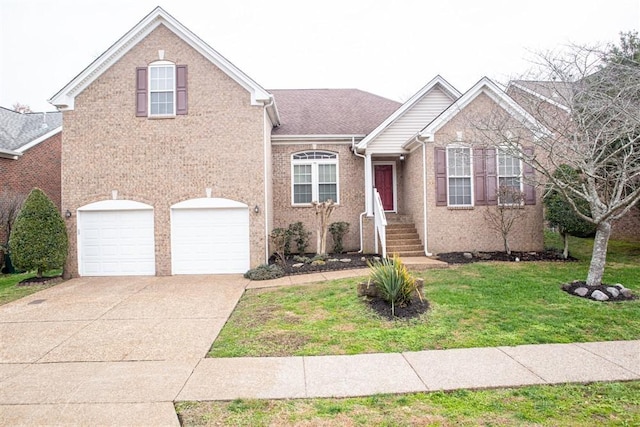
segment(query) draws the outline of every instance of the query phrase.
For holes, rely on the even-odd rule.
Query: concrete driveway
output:
[[[82,278],[72,280],[0,307],[0,425],[41,425],[45,424],[96,425],[179,425],[172,403],[180,392],[197,364],[205,355],[237,303],[249,281],[238,275],[201,276]]]

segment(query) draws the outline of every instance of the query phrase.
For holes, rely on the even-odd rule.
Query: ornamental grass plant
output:
[[[414,292],[416,292],[421,299],[414,277],[409,272],[397,254],[394,254],[393,258],[384,258],[379,261],[375,261],[369,264],[370,270],[369,281],[375,285],[381,297],[391,305],[392,316],[395,316],[395,305],[406,304],[410,303]]]

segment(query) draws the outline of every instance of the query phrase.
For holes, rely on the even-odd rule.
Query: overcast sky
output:
[[[522,74],[531,66],[532,52],[548,50],[570,43],[585,44],[616,42],[620,32],[640,29],[640,0],[539,0],[535,1],[481,0],[434,1],[420,0],[324,0],[320,1],[288,0],[83,0],[0,0],[0,106],[11,108],[17,102],[28,105],[35,111],[50,111],[55,109],[46,101],[154,8],[159,5],[265,88],[357,88],[403,102],[438,73],[463,92],[485,75],[502,82]]]

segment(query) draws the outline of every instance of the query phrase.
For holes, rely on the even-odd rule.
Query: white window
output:
[[[314,201],[323,202],[330,199],[338,204],[338,159],[337,154],[329,152],[319,151],[309,151],[298,153],[292,155],[292,201],[294,205],[299,204],[309,204]]]
[[[523,202],[522,189],[522,168],[521,159],[517,156],[513,155],[504,149],[497,149],[498,181],[498,192],[499,204],[519,204]]]
[[[159,61],[149,65],[149,108],[150,116],[170,116],[175,115],[175,75],[176,77],[175,65],[166,61]]]
[[[467,147],[452,146],[447,148],[447,166],[448,206],[472,206],[472,190],[471,167],[471,149]]]

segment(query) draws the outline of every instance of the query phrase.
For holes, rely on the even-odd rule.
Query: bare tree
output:
[[[489,228],[499,233],[503,241],[505,252],[511,256],[511,250],[508,240],[512,229],[515,224],[524,214],[524,194],[513,187],[505,186],[501,186],[498,190],[498,205],[487,206],[484,212],[484,218],[487,223]]]
[[[334,201],[330,199],[323,202],[311,202],[315,210],[317,225],[317,247],[316,251],[318,255],[326,255],[326,246],[327,234],[329,226],[329,219],[336,206]]]
[[[587,285],[601,285],[606,261],[607,248],[613,222],[628,213],[640,199],[640,65],[632,54],[621,60],[612,60],[612,47],[601,49],[582,46],[573,46],[563,53],[554,52],[539,56],[539,73],[534,79],[512,82],[510,89],[520,87],[523,91],[508,92],[537,119],[538,126],[519,124],[505,119],[504,111],[489,115],[473,125],[477,131],[497,145],[505,147],[535,169],[537,180],[545,181],[562,195],[579,217],[594,224],[596,229],[593,251],[587,279]],[[552,173],[564,164],[579,172],[578,185],[574,176]],[[534,151],[523,150],[525,130],[537,136],[525,143],[535,147]],[[590,213],[585,212],[578,201],[587,202]]]
[[[13,224],[26,198],[26,195],[10,190],[3,190],[0,194],[0,221],[1,233],[4,233],[5,242],[3,243],[6,248],[12,230]]]

